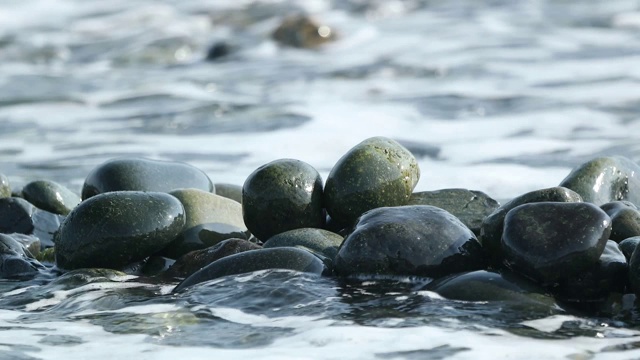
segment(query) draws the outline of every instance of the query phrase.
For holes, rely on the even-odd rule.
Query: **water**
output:
[[[384,135],[400,141],[418,156],[422,174],[417,190],[461,187],[479,190],[504,200],[530,190],[557,185],[572,167],[595,156],[618,154],[640,161],[640,3],[635,0],[588,1],[410,0],[293,1],[203,0],[182,1],[120,0],[105,2],[78,0],[4,0],[0,9],[0,170],[16,186],[37,178],[53,179],[78,192],[88,171],[104,160],[124,154],[185,161],[204,169],[214,181],[240,184],[256,167],[279,158],[297,158],[313,165],[325,176],[342,153],[369,136]],[[279,271],[219,279],[175,296],[169,293],[175,284],[134,277],[104,276],[90,279],[75,274],[0,284],[0,358],[17,359],[103,359],[135,355],[139,359],[205,358],[262,359],[434,359],[523,358],[620,359],[640,356],[640,336],[636,311],[629,301],[613,316],[596,317],[573,311],[528,309],[507,303],[477,303],[449,301],[422,289],[420,280],[351,283]],[[280,47],[268,38],[285,14],[306,11],[336,31],[340,40],[315,50]],[[232,46],[230,55],[213,62],[203,61],[210,45],[222,41]]]

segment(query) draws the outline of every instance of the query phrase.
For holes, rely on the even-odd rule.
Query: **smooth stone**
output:
[[[529,192],[515,198],[503,204],[491,214],[485,218],[481,226],[479,238],[486,253],[491,263],[495,265],[502,264],[503,258],[501,240],[503,232],[505,217],[509,211],[518,206],[529,203],[548,202],[582,202],[581,196],[569,189],[561,187],[552,187]]]
[[[507,271],[502,273],[491,271],[480,270],[448,276],[429,283],[426,289],[437,293],[447,299],[478,302],[483,301],[503,301],[526,307],[532,307],[542,306],[546,308],[556,307],[555,299],[548,295],[544,289],[536,284]]]
[[[568,176],[562,181],[560,185],[573,190],[582,196],[583,201],[594,203],[598,206],[612,201],[627,200],[635,204],[640,204],[640,167],[634,162],[627,158],[620,156],[614,156],[610,157],[601,157],[593,159],[574,168]]]
[[[238,238],[248,240],[250,235],[249,230],[239,228],[232,225],[220,223],[210,223],[196,226],[184,231],[164,249],[159,253],[170,258],[176,259],[192,251],[204,249],[217,244],[227,239]]]
[[[24,199],[13,197],[6,198],[0,198],[0,233],[19,233],[28,234],[32,233],[34,226],[32,216],[36,208],[30,203]]]
[[[480,235],[480,230],[483,220],[499,208],[500,204],[495,200],[483,192],[465,189],[454,189],[444,189],[433,191],[416,192],[411,195],[408,205],[429,205],[441,208],[449,212],[458,218],[470,229],[477,235]]]
[[[363,141],[351,149],[335,163],[327,178],[324,193],[325,206],[331,218],[344,226],[351,226],[359,216],[369,210],[377,208],[406,205],[420,177],[420,170],[416,159],[408,150],[395,141],[384,137],[374,137]]]
[[[275,235],[267,240],[263,245],[263,248],[286,247],[298,247],[303,249],[323,256],[333,261],[344,238],[337,234],[323,229],[313,228],[303,228],[292,230]]]
[[[277,42],[282,45],[300,48],[315,48],[321,45],[336,39],[334,31],[326,25],[319,24],[314,20],[305,15],[295,15],[284,18],[272,34],[272,38]]]
[[[129,191],[102,193],[84,201],[71,212],[61,225],[54,239],[56,246],[56,261],[58,266],[64,269],[89,268],[104,268],[119,269],[133,262],[142,260],[166,247],[183,229],[185,222],[184,208],[178,199],[166,193]]]
[[[636,296],[640,296],[640,252],[637,246],[631,256],[629,262],[629,282],[632,292],[636,294]]]
[[[0,198],[7,198],[12,196],[12,192],[8,178],[3,174],[0,174]]]
[[[82,200],[87,199],[101,193],[117,191],[134,191],[167,192],[183,188],[194,188],[209,192],[214,192],[213,184],[207,175],[201,170],[191,165],[182,162],[154,160],[140,157],[124,157],[110,160],[92,170],[85,180],[82,191]]]
[[[41,250],[41,240],[36,236],[18,233],[8,234],[8,235],[23,246],[25,250],[29,252],[33,257],[37,257]]]
[[[32,234],[38,237],[41,243],[41,249],[49,248],[54,246],[54,237],[65,217],[61,215],[52,213],[47,211],[35,208],[35,209],[32,215],[32,219],[34,226]]]
[[[65,187],[55,182],[46,180],[40,180],[27,183],[22,190],[22,197],[40,209],[53,213],[62,215],[66,215],[76,206],[81,202],[80,197]]]
[[[601,207],[610,217],[612,221],[612,231],[609,239],[619,242],[628,238],[636,236],[640,236],[640,212],[634,204],[626,201],[616,201],[604,204]]]
[[[628,261],[629,261],[635,249],[640,243],[640,236],[634,236],[636,237],[631,237],[624,240],[618,243],[618,246],[621,251],[625,256],[627,260]]]
[[[225,276],[247,273],[261,270],[276,269],[292,270],[320,275],[325,271],[325,267],[321,260],[307,251],[291,247],[280,247],[282,248],[259,249],[246,251],[224,257],[213,262],[194,273],[177,285],[172,292],[176,293],[196,284]]]
[[[424,205],[377,208],[363,214],[356,223],[353,231],[345,239],[336,257],[335,270],[339,275],[346,276],[365,274],[388,275],[412,275],[436,278],[454,273],[484,269],[485,264],[483,251],[473,232],[447,211],[436,207]]]
[[[0,278],[7,279],[30,277],[37,275],[39,271],[44,269],[44,266],[35,259],[32,254],[25,250],[25,247],[11,235],[5,234],[0,234]]]
[[[200,269],[217,260],[227,256],[251,250],[261,249],[261,246],[243,239],[227,239],[213,246],[200,250],[190,252],[177,259],[173,265],[165,272],[160,275],[165,278],[186,278]]]
[[[323,206],[323,196],[322,179],[316,169],[304,162],[292,159],[278,159],[260,167],[248,176],[243,186],[242,197],[243,213],[245,224],[254,236],[263,241],[275,235],[292,229],[312,227],[317,228],[323,227],[325,223],[325,212]]]
[[[598,207],[590,203],[541,202],[521,205],[509,211],[504,221],[504,230],[502,238],[502,247],[506,266],[544,285],[552,285],[561,280],[575,277],[595,266],[602,254],[611,231],[611,221],[608,215]]]
[[[238,202],[242,204],[242,186],[234,184],[222,183],[214,183],[216,194],[230,199]]]
[[[628,281],[628,266],[627,261],[623,253],[619,250],[618,245],[615,241],[608,240],[603,252],[598,261],[595,265],[574,277],[571,277],[563,281],[554,292],[559,297],[563,300],[575,302],[576,301],[603,301],[612,293],[623,293]]]

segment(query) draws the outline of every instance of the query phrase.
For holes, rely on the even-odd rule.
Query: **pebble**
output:
[[[319,255],[328,259],[333,262],[337,254],[339,247],[343,241],[343,237],[335,233],[323,229],[313,228],[302,228],[288,231],[275,235],[267,240],[263,245],[263,248],[286,247],[284,246],[298,247]]]
[[[601,207],[610,217],[612,221],[612,231],[609,239],[619,242],[628,238],[636,236],[640,236],[640,212],[634,204],[627,201],[614,201],[601,205]]]
[[[317,23],[316,21],[305,15],[293,15],[284,18],[272,34],[273,39],[282,45],[300,48],[315,48],[321,45],[332,41],[336,38],[335,33],[329,26]]]
[[[29,183],[24,186],[22,190],[22,197],[38,208],[55,214],[66,215],[76,206],[81,202],[80,197],[65,187],[55,182],[46,180],[38,180]]]

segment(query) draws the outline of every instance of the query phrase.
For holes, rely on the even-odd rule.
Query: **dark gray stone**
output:
[[[325,206],[332,219],[343,226],[351,226],[356,219],[366,211],[377,208],[406,205],[420,177],[420,172],[416,159],[410,152],[395,141],[384,137],[373,137],[362,142],[351,149],[334,165],[327,179],[324,192]]]
[[[244,222],[253,235],[263,241],[279,233],[294,229],[309,227],[320,228],[324,226],[325,220],[325,214],[322,201],[322,180],[316,169],[304,162],[292,159],[280,159],[261,166],[248,176],[243,186],[243,210]]]
[[[115,191],[137,191],[168,192],[183,188],[194,188],[209,192],[214,192],[214,187],[211,181],[203,171],[186,163],[169,161],[164,161],[135,157],[124,157],[107,161],[96,168],[86,177],[82,191],[82,199],[87,199],[97,194]]]
[[[55,182],[46,180],[40,180],[27,183],[22,190],[22,197],[29,202],[39,208],[55,214],[66,215],[76,206],[81,202],[80,197],[65,187]]]
[[[250,235],[247,229],[244,230],[229,224],[214,223],[198,225],[184,231],[164,249],[159,253],[170,258],[176,259],[192,251],[204,249],[215,245],[225,240],[235,238],[248,240]]]
[[[179,292],[189,287],[199,283],[225,276],[247,273],[260,270],[277,269],[291,270],[321,275],[325,270],[324,264],[318,258],[307,251],[291,247],[282,247],[280,248],[262,249],[246,251],[224,257],[211,263],[188,277],[176,286],[173,291],[174,293]]]
[[[58,266],[65,269],[88,268],[103,268],[120,269],[129,264],[143,259],[159,251],[169,244],[182,230],[185,223],[184,208],[178,199],[166,193],[129,191],[102,193],[84,201],[73,210],[61,225],[55,237],[56,261]]]
[[[521,205],[529,203],[548,202],[582,202],[581,196],[573,191],[562,187],[552,187],[529,192],[515,198],[505,203],[484,219],[480,231],[480,240],[490,262],[495,265],[502,263],[503,259],[501,240],[504,226],[504,220],[507,213],[514,208]]]
[[[6,198],[0,198],[0,233],[16,233],[31,234],[34,228],[32,216],[36,208],[30,203],[24,199],[13,197],[8,197]]]
[[[593,203],[599,206],[612,201],[627,200],[635,204],[640,204],[640,167],[634,162],[622,156],[614,156],[610,157],[602,157],[596,158],[578,166],[562,181],[560,185],[573,190],[582,196],[584,201]]]
[[[234,184],[222,183],[214,183],[215,189],[216,194],[230,199],[238,202],[242,204],[242,186]]]
[[[640,236],[636,236],[634,237],[628,238],[618,243],[618,246],[621,251],[624,255],[628,262],[629,261],[633,252],[640,242]]]
[[[5,198],[10,197],[12,196],[12,192],[8,178],[4,175],[0,173],[0,198]]]
[[[418,192],[412,194],[408,203],[410,205],[429,205],[441,208],[449,212],[455,216],[477,235],[480,235],[480,230],[483,220],[499,208],[500,204],[483,192],[464,189],[440,189],[442,190]]]
[[[9,236],[22,245],[24,249],[30,253],[33,257],[37,257],[41,250],[41,242],[39,238],[35,236],[31,235],[17,233],[9,234]]]
[[[27,277],[32,277],[38,274],[40,270],[44,270],[44,266],[37,261],[30,252],[26,251],[24,246],[14,238],[14,235],[0,234],[0,278],[5,279],[13,279],[17,278],[21,279]]]
[[[610,217],[612,221],[612,231],[609,239],[619,242],[628,238],[636,236],[640,236],[640,212],[634,204],[626,201],[616,201],[604,204],[601,207]]]
[[[275,235],[267,240],[263,245],[263,248],[284,247],[298,247],[320,255],[333,261],[344,238],[337,234],[323,229],[311,228],[302,228],[288,231]]]
[[[595,266],[602,254],[611,231],[611,221],[608,215],[598,207],[589,203],[540,202],[521,205],[509,211],[505,218],[502,245],[506,266],[544,285],[552,285],[564,279],[575,278],[585,271]]]
[[[336,272],[340,275],[347,276],[359,274],[405,275],[415,275],[435,278],[459,272],[483,269],[485,265],[482,249],[474,234],[454,216],[442,209],[424,205],[377,208],[363,214],[357,222],[353,231],[345,239],[339,251],[335,261]]]
[[[32,219],[34,228],[32,233],[40,239],[41,245],[41,249],[49,248],[54,246],[53,238],[65,217],[57,214],[35,208],[35,209],[32,215]]]

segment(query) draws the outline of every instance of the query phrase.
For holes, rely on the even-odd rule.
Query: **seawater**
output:
[[[113,156],[130,155],[186,161],[205,170],[214,181],[240,184],[256,167],[279,158],[296,158],[312,164],[325,178],[335,162],[351,147],[370,136],[387,136],[402,143],[417,155],[422,174],[417,190],[460,187],[483,191],[498,199],[508,199],[526,191],[558,185],[571,168],[595,156],[619,154],[640,161],[640,4],[634,0],[589,1],[411,0],[284,0],[280,1],[216,0],[160,1],[3,0],[0,7],[0,169],[16,187],[32,179],[53,179],[78,192],[88,171]],[[67,286],[62,280],[44,277],[22,282],[0,282],[0,359],[104,359],[134,355],[140,359],[204,358],[263,359],[380,359],[577,358],[620,359],[640,356],[637,314],[630,304],[614,317],[593,318],[556,309],[546,312],[500,303],[455,302],[423,290],[416,280],[375,280],[358,284],[275,271],[225,278],[201,285],[179,295],[169,294],[175,284],[158,284],[140,277],[104,278]],[[268,37],[285,15],[306,12],[338,33],[338,40],[317,50],[281,47]],[[203,61],[210,45],[222,41],[232,45],[231,55],[213,62]]]

